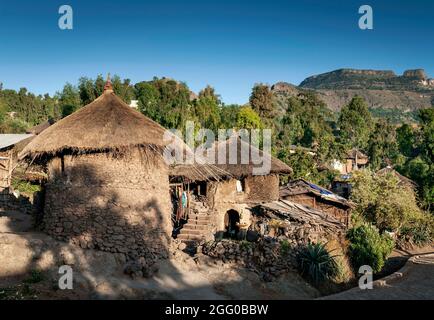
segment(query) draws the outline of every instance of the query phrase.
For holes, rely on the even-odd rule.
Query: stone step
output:
[[[184,241],[185,240],[196,240],[198,241],[204,238],[203,235],[199,235],[183,234],[179,234],[177,237],[177,239]]]
[[[208,225],[206,224],[202,224],[188,223],[184,225],[182,229],[191,230],[206,230],[208,229]]]
[[[185,229],[184,228],[180,230],[180,234],[187,235],[201,235],[205,232],[202,230]]]
[[[211,216],[209,215],[200,215],[190,214],[188,217],[189,220],[210,220],[211,218]]]

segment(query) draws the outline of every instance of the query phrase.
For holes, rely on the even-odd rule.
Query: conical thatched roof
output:
[[[20,158],[39,156],[46,154],[53,155],[67,151],[79,153],[97,151],[119,151],[136,146],[151,146],[157,148],[163,147],[168,143],[163,140],[165,131],[163,127],[130,107],[114,94],[112,90],[106,90],[103,94],[91,103],[49,127],[29,143],[20,154]]]
[[[209,156],[214,157],[215,155],[215,166],[225,171],[229,172],[232,176],[241,178],[242,177],[257,175],[280,174],[291,174],[292,170],[290,167],[280,160],[260,150],[251,144],[241,139],[238,136],[235,135],[224,141],[217,142],[209,149],[205,151],[205,158],[210,160]],[[220,156],[220,160],[225,159],[224,163],[218,160]],[[236,149],[236,155],[234,158],[233,153]]]
[[[76,112],[47,128],[32,140],[22,151],[19,156],[21,159],[27,157],[53,156],[66,152],[74,153],[99,152],[122,152],[137,146],[149,147],[163,156],[166,145],[169,151],[175,149],[186,157],[194,157],[193,153],[183,141],[152,120],[130,107],[114,94],[110,83],[108,80],[103,94],[94,101]],[[199,180],[218,179],[229,174],[220,169],[203,161],[198,162],[194,161],[190,164],[171,165],[169,169],[172,176],[178,176],[193,180]]]

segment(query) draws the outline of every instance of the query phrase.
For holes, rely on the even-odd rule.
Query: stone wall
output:
[[[106,154],[87,154],[75,157],[69,156],[53,159],[49,164],[49,181],[46,186],[46,192],[43,225],[46,232],[59,240],[69,241],[83,248],[92,248],[115,253],[121,253],[133,260],[144,256],[151,265],[159,258],[166,258],[172,229],[170,217],[171,209],[167,168],[161,158],[137,150],[125,157],[116,157]]]
[[[207,190],[208,205],[213,211],[214,218],[213,221],[213,232],[225,231],[225,216],[228,210],[236,210],[240,215],[240,224],[248,228],[252,221],[250,208],[256,204],[278,200],[279,196],[279,177],[276,175],[270,175],[268,176],[256,176],[244,178],[243,184],[243,192],[237,192],[237,180],[233,179],[217,182],[208,183]]]

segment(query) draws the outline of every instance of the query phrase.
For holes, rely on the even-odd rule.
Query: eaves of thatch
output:
[[[27,157],[32,158],[46,156],[54,156],[65,152],[78,154],[92,152],[122,152],[134,147],[145,147],[160,151],[168,144],[164,140],[165,129],[158,124],[127,105],[110,90],[106,90],[101,96],[91,103],[47,128],[32,140],[19,155],[21,159]]]
[[[268,154],[236,136],[233,136],[224,141],[217,142],[209,149],[205,151],[207,160],[211,156],[212,159],[217,167],[231,174],[233,177],[240,178],[256,175],[281,174],[292,174],[292,169],[282,161]],[[263,173],[260,169],[265,166],[263,162],[258,163],[258,160],[262,160],[269,161],[269,170],[267,170],[266,165]],[[230,160],[231,150],[236,150],[236,158]],[[224,163],[218,162],[219,155],[225,155]],[[242,155],[243,152],[247,154],[248,160],[244,159]],[[257,159],[253,159],[253,155],[257,155]]]

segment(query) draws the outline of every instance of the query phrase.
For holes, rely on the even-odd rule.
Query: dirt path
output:
[[[328,300],[434,300],[434,253],[412,257],[401,270],[395,273],[390,276],[375,282],[374,289],[370,290],[362,290],[356,288],[334,295],[321,298]]]
[[[219,299],[311,299],[319,296],[319,292],[308,284],[297,273],[290,273],[279,279],[265,284],[256,273],[234,266],[217,263],[205,256],[195,259],[179,251],[174,252],[172,258],[159,262],[159,272],[150,278],[131,279],[123,273],[124,261],[115,255],[95,250],[84,250],[70,244],[56,241],[47,235],[32,229],[32,222],[30,216],[16,211],[3,210],[0,207],[0,277],[0,288],[22,285],[32,271],[39,270],[44,274],[44,280],[30,285],[37,293],[37,299],[173,299],[181,300],[186,299],[214,300]],[[59,290],[53,287],[59,279],[58,268],[62,265],[72,266],[74,273],[74,288],[71,292]]]

